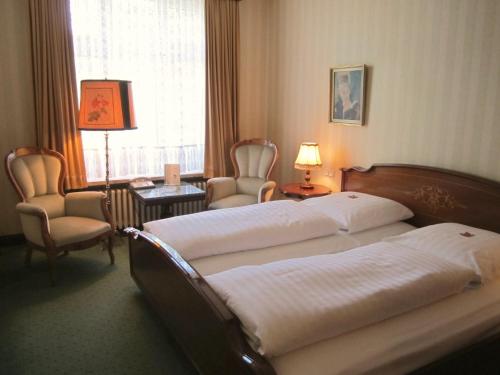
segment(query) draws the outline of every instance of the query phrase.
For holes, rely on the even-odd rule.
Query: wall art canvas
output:
[[[363,125],[364,121],[365,87],[365,77],[366,69],[365,65],[332,68],[330,75],[330,122],[340,124]]]

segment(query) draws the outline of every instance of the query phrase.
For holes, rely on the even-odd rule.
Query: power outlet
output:
[[[332,177],[333,178],[335,174],[335,171],[333,170],[327,169],[324,174],[324,175],[328,177]]]

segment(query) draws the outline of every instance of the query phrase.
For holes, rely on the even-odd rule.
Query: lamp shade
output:
[[[295,168],[302,170],[308,170],[320,167],[322,164],[320,157],[319,150],[319,144],[312,142],[303,142],[300,147],[298,156],[295,162]]]
[[[79,130],[121,130],[136,129],[136,124],[132,96],[132,89],[130,81],[118,80],[81,80],[81,98],[80,103],[79,126]]]

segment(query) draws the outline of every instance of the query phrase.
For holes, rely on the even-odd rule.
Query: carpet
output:
[[[57,283],[55,287],[50,287],[45,255],[37,250],[33,254],[32,265],[30,269],[24,267],[24,246],[3,247],[0,251],[0,374],[152,374],[192,375],[196,372],[158,319],[147,305],[129,273],[128,248],[126,238],[118,238],[114,250],[116,261],[114,266],[110,265],[108,254],[98,246],[86,250],[72,252],[57,260]]]

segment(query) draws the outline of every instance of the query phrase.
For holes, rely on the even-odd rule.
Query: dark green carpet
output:
[[[196,373],[150,309],[129,274],[128,255],[126,239],[118,239],[115,248],[116,265],[110,267],[108,255],[98,247],[76,252],[70,252],[69,256],[59,258],[57,263],[58,281],[55,287],[49,286],[45,254],[34,251],[32,269],[23,267],[24,247],[0,248],[0,374],[192,374]]]

